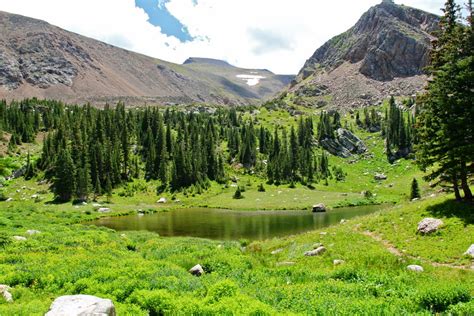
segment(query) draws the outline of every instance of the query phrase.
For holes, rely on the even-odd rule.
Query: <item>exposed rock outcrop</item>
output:
[[[355,135],[351,132],[343,128],[339,128],[336,132],[336,138],[327,138],[320,141],[322,147],[332,154],[340,157],[347,158],[355,154],[361,154],[367,151],[367,148],[363,142]]]

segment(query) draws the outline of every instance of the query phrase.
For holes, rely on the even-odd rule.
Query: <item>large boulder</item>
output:
[[[115,306],[111,300],[88,295],[68,295],[66,296],[62,296],[56,299],[52,304],[49,311],[44,316],[86,316],[90,315],[111,316],[116,316]]]
[[[189,270],[189,274],[190,273],[193,275],[198,276],[202,276],[200,275],[204,274],[204,270],[202,266],[199,264],[196,265]]]
[[[306,256],[318,256],[322,254],[326,251],[326,248],[323,246],[321,246],[316,249],[309,251],[307,251],[303,254]]]
[[[443,224],[443,221],[439,219],[431,218],[426,218],[424,219],[418,223],[417,231],[422,234],[430,234],[437,231]]]
[[[312,211],[313,212],[326,212],[327,209],[326,208],[325,204],[321,203],[318,204],[314,205],[313,204]]]
[[[464,254],[470,256],[470,257],[474,258],[474,244],[471,244],[471,245],[468,249]]]
[[[0,285],[0,294],[4,299],[4,300],[9,303],[14,301],[13,300],[11,293],[9,291],[11,288],[9,286],[5,285]]]

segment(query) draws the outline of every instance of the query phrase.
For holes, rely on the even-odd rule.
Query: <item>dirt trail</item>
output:
[[[389,252],[398,257],[405,257],[411,259],[419,260],[424,263],[428,264],[435,267],[446,267],[455,269],[470,270],[474,270],[474,265],[470,266],[464,266],[456,265],[445,263],[439,263],[430,261],[425,259],[421,259],[413,256],[408,255],[404,253],[398,249],[388,241],[384,239],[375,233],[374,232],[366,231],[360,232],[362,231],[354,230],[359,233],[365,236],[369,237],[378,242],[382,244]]]

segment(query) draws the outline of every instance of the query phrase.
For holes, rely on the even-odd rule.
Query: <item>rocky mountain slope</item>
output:
[[[421,90],[426,82],[424,70],[429,60],[429,55],[433,31],[437,28],[439,17],[423,11],[401,5],[397,5],[390,0],[383,0],[382,3],[369,9],[351,29],[331,39],[316,51],[312,57],[308,59],[293,83],[290,91],[294,93],[296,102],[306,105],[315,106],[322,106],[331,105],[341,107],[351,107],[373,104],[390,95],[411,95]]]
[[[294,78],[290,76],[279,76],[265,70],[253,70],[236,68],[222,61],[214,61],[207,59],[190,59],[183,65],[174,64],[132,52],[55,27],[43,21],[0,11],[0,98],[13,99],[28,97],[51,98],[72,102],[88,102],[101,103],[122,100],[129,104],[158,103],[182,103],[203,102],[221,104],[250,104],[271,96],[285,87]]]

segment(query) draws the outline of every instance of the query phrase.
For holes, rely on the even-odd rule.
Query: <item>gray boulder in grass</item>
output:
[[[49,311],[44,316],[90,316],[94,315],[107,316],[116,316],[116,312],[115,307],[112,301],[108,299],[105,299],[89,295],[69,295],[65,296],[62,296],[55,299],[51,306]]]
[[[426,218],[424,219],[418,223],[417,231],[422,234],[430,234],[437,231],[443,224],[443,221],[439,219],[431,218]]]

